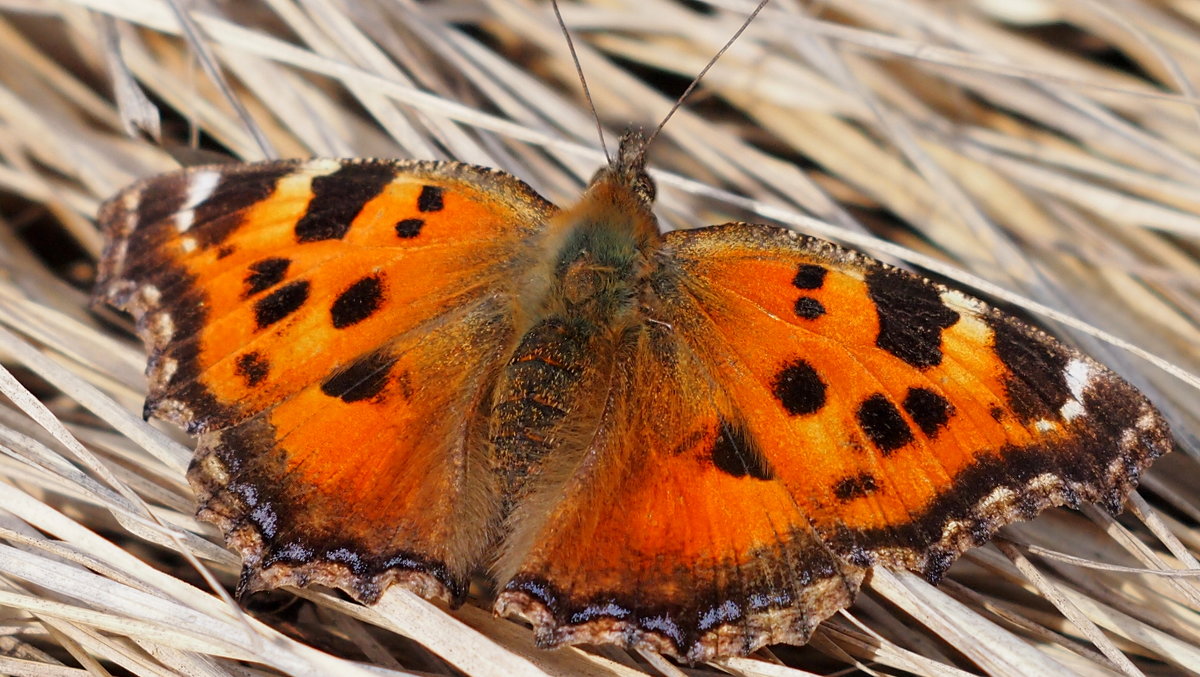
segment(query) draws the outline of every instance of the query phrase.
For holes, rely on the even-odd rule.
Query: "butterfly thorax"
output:
[[[657,232],[646,233],[647,228],[654,228],[653,218],[647,210],[645,219],[631,219],[629,213],[621,213],[611,200],[589,200],[581,203],[579,212],[568,212],[573,221],[565,225],[566,233],[561,247],[554,256],[553,282],[545,299],[545,308],[550,312],[568,311],[572,314],[590,316],[600,323],[608,323],[619,319],[633,309],[638,288],[647,275],[648,262],[653,259],[646,253],[657,238]],[[611,197],[611,193],[605,190],[601,198]]]

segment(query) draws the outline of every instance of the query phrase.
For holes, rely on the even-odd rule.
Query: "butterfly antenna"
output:
[[[770,0],[761,0],[735,33],[710,60],[691,82],[666,115],[646,141],[643,147],[649,147],[666,124],[687,99],[706,74],[722,56],[745,31]]]
[[[576,51],[573,40],[561,14],[557,0],[551,0],[551,4],[558,23],[565,38],[586,100],[595,121],[600,142],[607,162],[611,164],[611,158],[608,151],[602,126]]]

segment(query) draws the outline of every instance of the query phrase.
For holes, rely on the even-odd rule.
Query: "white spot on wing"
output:
[[[180,239],[180,247],[184,253],[190,253],[196,250],[197,246],[197,243],[195,239],[190,237],[185,237]]]
[[[1092,367],[1087,361],[1074,357],[1068,364],[1064,371],[1064,377],[1073,399],[1065,403],[1060,410],[1060,414],[1064,420],[1071,421],[1085,414],[1086,410],[1082,404],[1084,392],[1091,380],[1092,374]]]
[[[1078,400],[1070,400],[1063,405],[1060,409],[1060,414],[1065,421],[1071,421],[1087,413],[1084,407]]]
[[[157,374],[157,379],[160,383],[165,384],[169,382],[178,370],[178,361],[174,359],[167,359],[162,362],[159,374]]]
[[[171,316],[164,312],[159,312],[153,316],[150,326],[153,337],[157,342],[164,344],[173,338],[175,329]]]
[[[1067,366],[1064,373],[1067,385],[1073,397],[1077,400],[1082,400],[1084,390],[1091,380],[1091,365],[1087,362],[1078,358],[1073,358]]]
[[[969,313],[978,314],[982,313],[984,309],[983,304],[976,299],[969,297],[962,293],[956,290],[946,290],[940,294],[941,301],[948,307],[954,310],[965,311]]]
[[[355,553],[347,548],[338,548],[327,553],[325,557],[329,560],[346,564],[353,569],[361,563],[361,558]]]
[[[952,520],[946,524],[943,530],[943,539],[947,535],[956,535],[959,533],[966,532],[971,527],[970,523],[962,520]]]
[[[1040,419],[1034,422],[1034,428],[1040,433],[1048,433],[1054,431],[1056,426],[1053,422],[1045,419]],[[1066,409],[1065,405],[1062,409]]]
[[[1158,419],[1153,411],[1148,411],[1140,416],[1136,423],[1137,428],[1144,431],[1156,428]]]
[[[1049,491],[1058,487],[1062,482],[1058,477],[1050,473],[1042,473],[1033,478],[1028,484],[1028,488],[1037,491]]]
[[[188,407],[178,400],[172,399],[159,401],[155,409],[155,417],[167,420],[189,421],[193,419],[193,414],[189,407]]]
[[[1007,487],[1002,486],[996,488],[977,504],[977,512],[984,513],[990,512],[993,508],[1000,504],[1010,503],[1015,496],[1015,493]]]
[[[194,222],[195,211],[191,209],[176,212],[174,219],[176,227],[179,232],[185,232],[190,229]]]
[[[226,484],[230,482],[229,475],[222,462],[215,456],[210,455],[204,457],[200,462],[205,473],[215,481],[222,484]]]
[[[304,164],[304,168],[305,172],[311,175],[316,176],[331,174],[341,168],[344,164],[337,160],[325,158],[319,158]]]
[[[186,195],[180,211],[175,216],[176,226],[179,232],[185,232],[193,226],[194,216],[194,209],[210,197],[221,180],[222,174],[216,171],[205,171],[189,175]]]

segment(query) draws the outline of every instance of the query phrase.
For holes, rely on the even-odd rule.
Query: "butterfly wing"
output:
[[[598,429],[581,454],[548,459],[542,480],[514,515],[497,576],[502,585],[497,611],[522,616],[534,623],[539,644],[612,643],[645,648],[692,661],[747,653],[769,642],[803,643],[821,620],[851,602],[865,571],[845,561],[824,545],[796,499],[748,445],[747,431],[724,387],[715,381],[707,357],[695,351],[667,324],[649,323],[623,336],[611,386],[587,389],[608,396]]]
[[[982,302],[851,251],[779,228],[733,224],[668,235],[679,293],[664,296],[683,300],[667,314],[689,343],[711,355],[715,370],[736,400],[765,459],[798,499],[827,544],[856,564],[882,563],[920,571],[935,581],[964,550],[984,542],[1003,524],[1032,517],[1047,507],[1099,501],[1115,512],[1148,463],[1171,448],[1167,424],[1143,395],[1101,364]],[[736,332],[757,337],[753,342],[727,340]]]
[[[648,647],[693,660],[750,650],[769,642],[803,643],[817,622],[851,603],[864,567],[879,563],[916,570],[935,581],[959,555],[1011,521],[1030,518],[1047,507],[1096,500],[1115,510],[1147,463],[1170,448],[1166,424],[1141,394],[1103,366],[976,300],[829,243],[766,226],[730,225],[667,234],[642,312],[646,317],[625,368],[617,372],[604,425],[549,518],[519,526],[508,553],[500,609],[532,619],[544,644],[605,641]]]
[[[146,414],[172,420],[201,437],[189,477],[201,500],[201,516],[218,524],[245,557],[243,589],[320,581],[345,588],[362,599],[374,599],[389,580],[401,580],[431,596],[458,597],[494,522],[495,492],[480,445],[477,413],[512,333],[512,279],[554,208],[521,182],[500,172],[453,163],[315,160],[207,167],[162,176],[134,185],[105,205],[99,218],[109,237],[98,286],[100,296],[133,314],[150,353]]]

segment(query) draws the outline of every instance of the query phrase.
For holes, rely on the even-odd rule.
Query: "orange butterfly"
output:
[[[105,204],[99,218],[109,238],[98,287],[101,297],[133,313],[150,352],[147,413],[183,425],[200,440],[189,478],[200,499],[200,517],[218,525],[245,560],[240,590],[324,583],[370,603],[393,583],[459,605],[472,575],[489,568],[500,586],[495,610],[531,620],[540,644],[607,643],[650,649],[692,661],[749,652],[771,642],[804,643],[821,620],[851,603],[867,568],[876,564],[919,571],[935,582],[958,556],[1013,520],[1029,519],[1047,507],[1097,501],[1115,511],[1150,461],[1170,449],[1167,425],[1142,395],[1102,365],[974,299],[836,245],[773,227],[738,223],[659,234],[641,136],[627,135],[616,160],[598,174],[576,206],[561,211],[507,173],[450,162],[298,161],[204,167],[144,180]]]

